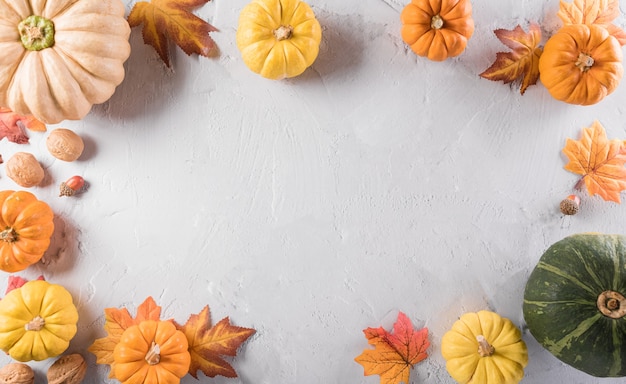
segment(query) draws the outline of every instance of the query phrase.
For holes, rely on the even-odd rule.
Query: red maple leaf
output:
[[[197,372],[202,371],[207,377],[223,376],[231,378],[238,377],[232,366],[220,356],[235,356],[240,345],[256,332],[254,329],[240,327],[231,325],[228,316],[212,326],[211,321],[209,307],[205,306],[200,313],[191,315],[184,325],[176,324],[177,328],[184,333],[188,340],[191,359],[189,374],[198,380]]]
[[[369,343],[376,348],[364,350],[362,354],[355,358],[355,361],[364,367],[364,375],[380,375],[380,384],[388,384],[409,383],[410,370],[414,365],[428,357],[426,351],[430,344],[428,337],[428,328],[423,328],[415,331],[410,320],[404,313],[399,312],[397,320],[393,328],[393,334],[382,328],[368,328],[363,331]]]

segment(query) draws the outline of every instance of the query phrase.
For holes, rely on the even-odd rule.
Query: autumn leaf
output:
[[[611,23],[620,15],[619,6],[619,0],[575,0],[571,3],[561,0],[559,10],[557,14],[565,25],[572,24],[585,24],[590,25],[594,24],[603,26],[619,41],[622,46],[626,44],[626,32],[616,25]]]
[[[19,144],[28,143],[29,139],[24,130],[24,128],[34,131],[46,131],[46,125],[33,117],[29,115],[21,115],[11,111],[11,109],[0,107],[0,140],[6,137],[10,141]]]
[[[179,46],[187,55],[196,54],[207,57],[216,46],[209,33],[218,30],[205,21],[191,13],[192,9],[205,4],[211,0],[151,0],[150,2],[142,1],[135,3],[128,17],[128,22],[131,28],[143,24],[142,34],[144,42],[149,45],[153,46],[165,64],[170,67],[168,48],[170,40]]]
[[[376,328],[368,328],[363,331],[369,343],[376,348],[364,350],[362,354],[355,358],[355,361],[364,367],[364,375],[380,375],[380,384],[388,384],[409,383],[410,369],[428,356],[426,351],[430,344],[428,337],[428,328],[414,330],[410,320],[404,313],[399,312],[397,320],[393,328],[393,334],[380,327]]]
[[[129,327],[145,320],[151,320],[160,321],[160,316],[161,308],[157,305],[152,297],[148,297],[137,309],[137,313],[134,319],[127,309],[109,308],[105,308],[105,323],[104,328],[107,333],[106,337],[94,340],[96,341],[87,349],[96,356],[98,364],[107,364],[111,366],[109,377],[114,379],[114,367],[113,350],[118,343],[124,331]]]
[[[198,380],[197,372],[202,371],[207,377],[223,376],[231,378],[238,377],[232,366],[220,356],[235,356],[240,345],[256,332],[254,329],[232,326],[227,316],[212,327],[209,307],[205,306],[200,313],[191,315],[184,325],[176,324],[177,328],[183,332],[188,340],[191,359],[189,374]]]
[[[6,294],[13,290],[21,287],[28,282],[28,280],[24,278],[17,276],[12,275],[8,277],[7,290],[6,288],[5,294]],[[36,279],[39,280],[45,280],[43,275],[41,275]]]
[[[620,203],[620,192],[626,189],[626,141],[615,139],[609,141],[604,128],[597,120],[589,127],[583,128],[581,140],[568,139],[562,151],[569,158],[569,162],[565,165],[565,169],[571,172],[582,175],[575,188],[580,188],[585,185],[590,196],[597,194],[605,200]]]
[[[502,81],[506,84],[521,79],[520,93],[523,95],[528,86],[536,84],[539,78],[539,59],[542,53],[542,49],[539,45],[541,41],[541,31],[539,25],[531,23],[528,34],[518,25],[514,30],[498,29],[494,30],[495,34],[502,43],[511,49],[511,52],[498,52],[495,60],[491,66],[478,76],[494,81]]]

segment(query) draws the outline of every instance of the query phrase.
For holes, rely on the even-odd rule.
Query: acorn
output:
[[[59,196],[72,196],[83,188],[85,184],[85,179],[80,176],[72,176],[67,181],[60,183],[60,192]]]
[[[580,203],[580,198],[576,195],[570,195],[561,201],[560,206],[560,210],[563,214],[568,215],[575,215],[579,211]]]

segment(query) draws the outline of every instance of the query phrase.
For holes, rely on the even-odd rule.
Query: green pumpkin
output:
[[[587,233],[570,236],[554,244],[543,254],[528,280],[524,294],[523,313],[529,330],[541,345],[563,362],[596,377],[626,377],[626,281],[626,236]]]

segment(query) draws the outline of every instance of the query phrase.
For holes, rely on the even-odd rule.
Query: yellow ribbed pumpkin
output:
[[[241,52],[244,63],[254,72],[266,78],[275,80],[297,76],[304,72],[314,62],[318,55],[322,32],[321,27],[312,10],[308,4],[299,0],[254,0],[243,8],[240,14],[236,37],[237,46]]]

